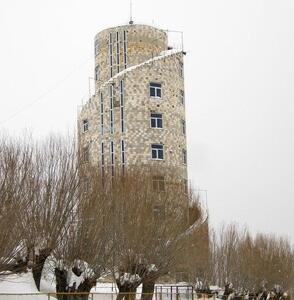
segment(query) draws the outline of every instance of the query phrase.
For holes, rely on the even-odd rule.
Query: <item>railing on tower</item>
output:
[[[170,30],[166,30],[166,32],[168,36],[168,46],[173,49],[176,50],[180,51],[184,51],[184,45],[183,32],[179,31]]]

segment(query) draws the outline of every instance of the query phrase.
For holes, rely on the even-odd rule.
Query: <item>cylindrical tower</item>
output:
[[[146,25],[125,25],[127,26],[122,26],[106,29],[98,33],[95,37],[95,77],[98,84],[104,82],[123,70],[127,68],[141,63],[151,58],[159,55],[163,51],[167,49],[167,35],[165,31]]]
[[[168,39],[166,31],[145,25],[130,24],[130,25],[115,27],[104,30],[97,34],[95,38],[95,69],[96,89],[95,94],[83,108],[79,116],[80,142],[89,155],[85,155],[92,161],[98,163],[102,170],[109,168],[113,171],[118,165],[125,169],[127,166],[138,165],[157,166],[162,169],[172,168],[183,180],[187,180],[186,130],[183,55],[183,50],[168,49]]]

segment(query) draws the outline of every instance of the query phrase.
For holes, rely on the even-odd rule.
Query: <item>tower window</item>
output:
[[[121,155],[122,171],[124,175],[125,169],[126,160],[125,153],[125,145],[124,140],[121,140]]]
[[[119,32],[116,32],[116,58],[117,70],[118,74],[120,70],[120,45],[119,36]]]
[[[154,128],[163,128],[162,114],[156,113],[151,113],[151,127]]]
[[[110,71],[110,77],[114,76],[113,75],[113,46],[112,33],[110,33],[109,36],[109,55]]]
[[[89,162],[89,146],[87,146],[83,148],[83,154],[82,159],[84,163]]]
[[[121,123],[121,132],[124,133],[125,126],[124,125],[124,82],[122,79],[120,82],[120,107]]]
[[[181,104],[183,104],[184,106],[185,100],[185,95],[183,90],[180,90],[180,100]]]
[[[111,84],[109,88],[110,100],[110,133],[113,134],[114,132],[114,110],[113,112],[114,104],[114,88],[112,84]]]
[[[114,144],[112,140],[110,143],[111,160],[111,164],[114,164]]]
[[[104,133],[104,102],[103,95],[104,94],[100,93],[100,109],[101,125],[101,135],[105,134]]]
[[[104,171],[105,159],[104,148],[104,144],[102,141],[101,146],[101,163],[102,173],[104,176]]]
[[[164,159],[163,146],[162,144],[153,144],[151,145],[152,155],[152,159],[161,160],[163,160]]]
[[[101,164],[103,167],[105,163],[104,150],[104,144],[102,141],[101,146]]]
[[[182,62],[179,62],[179,75],[182,77],[184,77],[184,67]]]
[[[113,177],[114,175],[114,165],[115,161],[114,160],[114,143],[112,140],[110,143],[110,155],[111,167],[111,171]]]
[[[188,180],[187,179],[183,179],[183,190],[185,194],[188,194]]]
[[[123,166],[125,163],[125,147],[124,140],[121,140],[121,159]]]
[[[185,120],[182,120],[181,122],[182,132],[185,136],[186,133],[186,124]]]
[[[86,119],[84,119],[83,122],[83,132],[87,132],[89,129],[89,121]]]
[[[153,190],[156,191],[164,191],[165,189],[165,181],[164,176],[153,176],[152,181]]]
[[[95,56],[97,56],[99,51],[99,44],[98,40],[99,39],[95,40],[95,50],[94,53],[95,51]]]
[[[123,31],[123,47],[124,63],[124,67],[126,70],[127,66],[127,35],[126,31]]]
[[[99,66],[96,66],[95,69],[95,80],[97,81],[99,78]]]
[[[159,98],[161,98],[161,84],[159,83],[150,83],[150,97]]]
[[[186,150],[182,150],[182,154],[183,164],[185,164],[186,166],[187,162],[187,151]]]

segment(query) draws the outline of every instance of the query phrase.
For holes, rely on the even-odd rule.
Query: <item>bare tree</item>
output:
[[[246,228],[238,227],[235,223],[222,227],[218,233],[214,233],[210,246],[213,268],[214,270],[212,279],[221,286],[231,284],[237,292],[244,294],[247,291],[254,294],[259,293],[261,297],[267,297],[267,293],[277,285],[281,286],[285,289],[291,288],[294,274],[294,254],[292,246],[286,238],[279,238],[273,235],[257,234],[254,238]]]
[[[208,220],[198,227],[196,231],[189,235],[186,239],[184,245],[184,249],[180,252],[179,259],[179,267],[176,274],[176,280],[181,281],[195,283],[198,291],[203,293],[209,291],[209,287],[212,270],[210,267],[210,262],[209,239],[209,235]],[[196,206],[195,210],[198,208]],[[199,212],[199,206],[198,209]]]
[[[23,240],[27,250],[27,261],[32,266],[33,274],[37,288],[40,288],[41,273],[46,259],[62,240],[68,230],[79,199],[78,194],[79,183],[80,185],[78,163],[75,142],[73,138],[64,138],[57,136],[51,136],[44,141],[34,146],[34,158],[33,162],[34,168],[34,176],[28,194],[30,204],[28,209],[24,213],[20,225],[24,233]]]
[[[17,226],[22,216],[23,212],[27,209],[28,205],[26,191],[23,187],[28,184],[32,174],[31,161],[32,163],[32,151],[24,141],[20,139],[12,139],[7,136],[2,136],[0,140],[0,229],[0,275],[7,274],[7,271],[20,272],[25,264],[22,256],[23,252],[23,243],[21,242],[22,232]]]
[[[54,270],[56,278],[56,291],[59,293],[72,292],[85,294],[79,296],[80,299],[88,299],[87,293],[96,285],[96,281],[109,269],[109,263],[112,253],[112,246],[111,225],[112,221],[111,206],[111,202],[109,201],[110,185],[104,181],[100,173],[95,169],[88,165],[86,171],[82,170],[86,168],[84,165],[80,171],[80,175],[83,179],[80,188],[80,200],[73,220],[61,244],[56,249],[54,253],[57,263]],[[70,299],[69,295],[59,295],[58,299]]]
[[[42,270],[46,259],[55,247],[59,244],[70,225],[70,221],[72,217],[79,199],[78,195],[79,179],[77,154],[74,139],[51,136],[42,142],[34,143],[33,139],[28,135],[21,139],[2,138],[0,145],[0,188],[1,214],[0,218],[1,228],[0,246],[3,250],[1,255],[2,259],[1,264],[4,270],[16,271],[20,272],[25,271],[28,267],[32,269],[37,288],[39,289]],[[13,222],[13,226],[9,226],[9,222]]]
[[[178,261],[178,253],[184,246],[184,240],[203,223],[201,214],[189,224],[189,209],[191,202],[189,195],[184,193],[184,189],[178,178],[170,170],[160,169],[133,168],[129,170],[122,176],[113,177],[110,197],[113,204],[114,219],[113,224],[114,254],[114,275],[120,292],[117,299],[125,298],[132,299],[138,286],[143,283],[142,299],[151,299],[153,294],[155,282],[161,277],[173,269]],[[160,173],[165,175],[165,182],[158,183],[158,177],[153,175]]]

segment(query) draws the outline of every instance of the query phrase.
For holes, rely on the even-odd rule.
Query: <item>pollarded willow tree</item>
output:
[[[9,274],[7,271],[16,272],[21,272],[25,266],[25,262],[22,258],[24,245],[21,241],[23,233],[23,230],[17,226],[22,218],[23,214],[27,209],[29,205],[29,200],[27,196],[27,189],[23,186],[28,186],[32,175],[32,150],[22,139],[12,139],[6,136],[2,136],[0,140],[0,229],[0,275]]]
[[[25,272],[28,268],[32,269],[35,282],[38,289],[40,289],[41,274],[46,259],[62,240],[68,229],[79,199],[79,171],[76,148],[74,139],[52,136],[36,144],[31,137],[27,135],[23,139],[2,138],[0,145],[0,195],[1,215],[0,219],[1,229],[0,246],[3,250],[1,254],[2,259],[1,266],[4,271]]]
[[[143,282],[142,299],[152,299],[155,284],[159,277],[167,274],[174,269],[178,261],[179,252],[185,247],[185,240],[205,222],[205,215],[198,204],[190,194],[185,193],[185,189],[171,170],[160,170],[153,168],[133,168],[121,176],[115,176],[112,180],[112,187],[110,197],[113,208],[113,231],[114,251],[113,272],[119,291],[118,299],[126,298],[130,299],[134,298],[137,287]],[[192,208],[199,211],[193,222],[189,217],[189,212]],[[165,174],[165,181],[158,183],[158,177],[153,177],[159,172]]]
[[[80,176],[84,179],[80,189],[80,200],[76,208],[76,213],[67,232],[62,241],[54,251],[54,255],[56,262],[54,271],[56,279],[56,292],[59,293],[84,293],[74,299],[89,299],[87,294],[95,286],[98,279],[103,275],[109,271],[111,257],[113,248],[111,224],[112,224],[112,207],[109,198],[111,182],[106,182],[98,170],[87,164],[80,169]],[[63,300],[70,299],[70,296],[60,294],[57,298]]]
[[[31,182],[27,189],[27,195],[29,204],[27,209],[23,213],[22,217],[18,225],[21,232],[22,230],[22,243],[25,245],[27,265],[32,269],[35,282],[39,290],[42,271],[47,258],[63,239],[70,227],[75,210],[79,200],[79,170],[75,142],[73,138],[65,138],[57,136],[52,136],[41,142],[32,144],[33,152],[33,157],[32,162],[33,174],[31,178]]]

